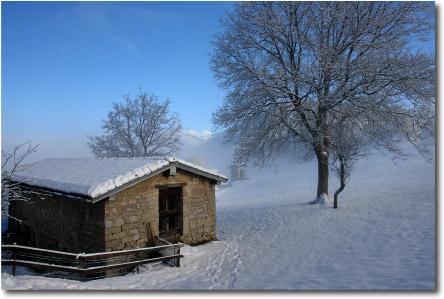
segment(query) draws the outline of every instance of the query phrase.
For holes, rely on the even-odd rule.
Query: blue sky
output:
[[[140,90],[158,95],[161,100],[169,98],[173,101],[171,110],[179,113],[185,130],[199,131],[212,129],[211,114],[222,103],[224,94],[216,85],[208,63],[209,59],[211,36],[220,29],[218,19],[233,8],[234,2],[211,1],[199,2],[1,2],[1,117],[2,149],[8,152],[16,145],[31,139],[41,147],[32,159],[37,160],[49,157],[77,157],[92,156],[87,145],[87,135],[98,135],[102,133],[101,121],[112,108],[112,102],[121,101],[124,94],[135,95]],[[435,42],[433,37],[425,46],[433,50]]]
[[[219,30],[219,18],[234,7],[232,2],[2,2],[1,36],[2,64],[1,70],[2,148],[6,150],[29,139],[40,144],[39,157],[55,156],[60,157],[89,156],[86,135],[102,134],[101,121],[112,107],[112,102],[121,101],[124,94],[135,95],[140,90],[158,95],[161,100],[169,98],[173,101],[171,109],[180,114],[184,129],[198,131],[212,129],[211,114],[223,101],[223,92],[217,87],[208,63],[211,36]]]

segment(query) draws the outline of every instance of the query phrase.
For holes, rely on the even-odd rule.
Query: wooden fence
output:
[[[184,257],[180,253],[180,248],[183,247],[183,243],[174,244],[169,243],[164,245],[137,249],[98,253],[78,254],[56,251],[35,248],[16,245],[2,245],[2,258],[1,262],[2,266],[12,265],[12,275],[16,276],[16,266],[23,266],[45,271],[48,276],[52,276],[83,280],[88,280],[108,277],[126,274],[132,272],[138,273],[141,265],[159,262],[167,262],[170,266],[180,267],[180,258]]]

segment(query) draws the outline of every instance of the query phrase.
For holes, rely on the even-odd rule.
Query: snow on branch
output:
[[[39,145],[32,145],[32,140],[28,140],[28,141],[15,147],[11,153],[5,153],[2,149],[2,166],[1,189],[1,196],[2,200],[1,213],[1,217],[8,217],[20,221],[21,220],[9,215],[9,207],[12,201],[16,200],[21,201],[30,202],[30,195],[36,195],[43,199],[47,195],[31,189],[24,188],[23,185],[28,182],[21,177],[21,172],[34,166],[35,163],[25,163],[26,158],[36,151]]]

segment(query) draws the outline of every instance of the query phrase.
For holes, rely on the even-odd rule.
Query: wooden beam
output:
[[[54,265],[36,262],[27,261],[21,260],[1,260],[1,264],[4,265],[12,265],[30,267],[35,269],[61,271],[77,273],[84,273],[86,269],[80,269],[82,268],[64,266]]]
[[[169,170],[169,175],[171,176],[175,176],[176,174],[177,169],[176,165],[173,164]]]
[[[141,265],[151,263],[166,261],[174,259],[179,259],[184,257],[185,256],[178,254],[180,255],[175,255],[163,257],[147,259],[139,261],[130,262],[113,265],[101,266],[96,267],[92,268],[82,269],[84,273],[88,274],[105,271],[132,267],[136,267],[137,265]]]
[[[60,258],[76,259],[82,254],[76,254],[72,253],[49,250],[38,248],[28,247],[17,245],[2,245],[1,248],[2,251],[11,251],[24,253],[33,254],[38,254],[40,255],[53,257]]]
[[[154,252],[166,249],[184,247],[183,242],[178,244],[164,245],[152,247],[142,248],[129,250],[117,251],[108,252],[93,254],[87,254],[80,257],[84,260],[89,260],[102,259],[120,256],[122,256],[139,252],[145,252],[143,253],[150,252]]]
[[[1,260],[1,265],[11,265],[24,266],[38,269],[42,269],[60,271],[89,274],[100,272],[108,270],[112,270],[133,267],[140,265],[157,262],[166,261],[174,259],[179,259],[185,256],[178,254],[174,255],[156,258],[146,259],[138,261],[124,263],[112,265],[100,266],[94,267],[90,267],[85,269],[76,267],[63,266],[47,264],[43,263],[26,261],[22,260]]]
[[[80,253],[78,254],[61,252],[57,251],[41,249],[16,245],[2,245],[1,247],[2,251],[12,251],[28,253],[45,256],[70,259],[75,260],[90,260],[107,258],[125,255],[132,254],[139,252],[152,252],[159,251],[165,249],[183,247],[183,243],[179,243],[177,244],[173,244],[142,248],[125,250],[108,252],[94,253],[85,253],[87,254]]]
[[[166,189],[170,188],[181,187],[186,186],[186,183],[175,183],[173,184],[156,185],[155,184],[155,188],[160,189]]]

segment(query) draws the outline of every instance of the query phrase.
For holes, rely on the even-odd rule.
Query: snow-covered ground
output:
[[[435,286],[435,165],[426,162],[417,154],[396,166],[390,159],[376,152],[367,159],[358,163],[350,184],[339,196],[339,209],[334,210],[331,203],[314,205],[307,203],[314,199],[316,188],[316,166],[314,162],[303,164],[282,164],[280,171],[247,169],[250,179],[217,189],[217,235],[219,240],[195,247],[185,246],[182,251],[185,256],[182,260],[180,268],[171,268],[161,264],[147,267],[139,274],[85,282],[48,278],[30,274],[13,277],[2,272],[2,289],[64,289],[136,290],[141,289],[198,290],[325,290],[366,289],[375,290],[402,289],[433,290]],[[334,193],[338,181],[331,176],[330,194]]]

